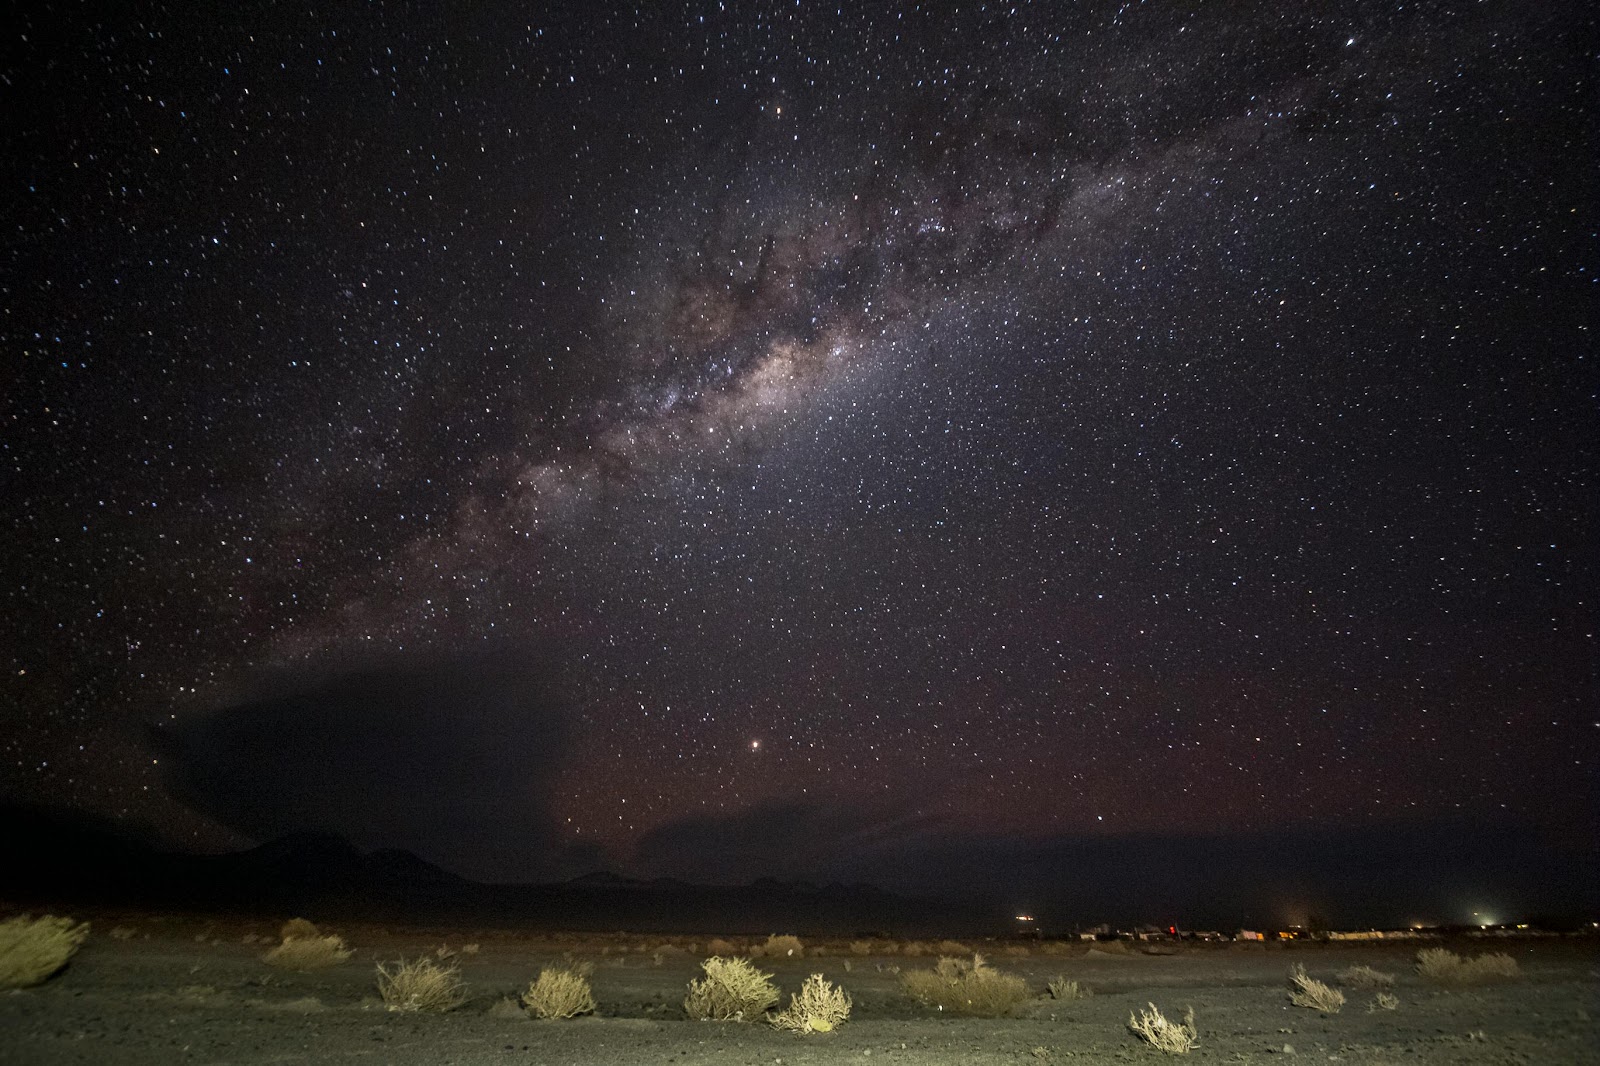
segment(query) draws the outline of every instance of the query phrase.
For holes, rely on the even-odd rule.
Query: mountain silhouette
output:
[[[222,912],[316,915],[319,919],[478,924],[574,931],[629,930],[649,932],[848,934],[865,930],[898,930],[909,936],[1004,930],[1004,916],[981,907],[903,898],[867,885],[827,885],[762,878],[747,885],[699,885],[671,878],[636,879],[603,869],[559,883],[516,885],[485,884],[465,879],[400,848],[364,852],[340,835],[323,832],[292,833],[242,851],[214,856],[161,851],[136,829],[64,810],[0,807],[0,823],[8,827],[10,864],[0,874],[0,896],[21,902],[193,909]]]

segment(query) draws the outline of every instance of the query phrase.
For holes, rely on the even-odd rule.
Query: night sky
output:
[[[611,869],[713,882],[769,875],[1087,897],[1181,877],[1146,867],[1167,853],[1225,897],[1232,878],[1274,879],[1282,909],[1346,906],[1335,867],[1397,885],[1396,916],[1465,921],[1473,911],[1572,900],[1600,831],[1597,722],[1596,26],[1586,4],[714,3],[18,5],[0,53],[0,249],[2,799],[108,816],[183,849],[225,850],[305,828],[406,848],[471,877],[516,881]]]

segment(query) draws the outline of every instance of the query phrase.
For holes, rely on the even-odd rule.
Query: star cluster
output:
[[[174,800],[147,732],[253,700],[266,688],[407,662],[508,657],[548,673],[566,711],[559,767],[528,773],[558,834],[622,862],[661,833],[786,804],[891,835],[953,831],[1020,836],[1233,832],[1469,814],[1582,833],[1594,818],[1594,89],[1580,5],[1460,13],[1441,6],[729,3],[276,9],[19,16],[4,63],[6,224],[0,262],[4,387],[5,795],[151,823],[200,847],[238,841],[237,828]]]

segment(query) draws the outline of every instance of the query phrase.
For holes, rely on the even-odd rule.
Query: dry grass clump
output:
[[[710,957],[701,964],[706,977],[690,982],[684,1004],[685,1013],[692,1019],[722,1021],[752,1021],[780,1001],[780,993],[771,980],[771,974],[762,973],[745,958]]]
[[[1415,962],[1418,974],[1425,978],[1442,982],[1449,982],[1458,978],[1464,960],[1454,952],[1444,948],[1429,948],[1420,950],[1417,954]]]
[[[22,988],[42,984],[62,969],[77,951],[89,933],[89,923],[74,924],[71,919],[48,915],[35,919],[23,914],[0,923],[0,988]]]
[[[1289,976],[1291,988],[1290,1002],[1294,1005],[1318,1010],[1324,1013],[1338,1013],[1345,1001],[1345,997],[1343,993],[1320,981],[1309,977],[1302,964],[1296,963],[1291,969]]]
[[[929,952],[942,956],[962,956],[974,953],[971,948],[962,943],[947,939],[937,942]]]
[[[1466,964],[1473,980],[1514,979],[1521,977],[1520,966],[1514,958],[1505,953],[1491,953],[1478,956]]]
[[[1379,991],[1367,1007],[1368,1012],[1385,1011],[1391,1011],[1397,1009],[1399,1002],[1398,997],[1391,993]]]
[[[1365,965],[1353,965],[1338,973],[1338,980],[1347,987],[1359,989],[1380,988],[1392,988],[1396,981],[1396,976]]]
[[[932,970],[908,970],[901,974],[902,985],[911,996],[926,1005],[954,1013],[982,1017],[1001,1017],[1011,1013],[1029,996],[1023,978],[1001,972],[989,967],[981,955],[973,954],[971,961],[941,956]]]
[[[295,917],[284,923],[279,931],[279,941],[287,941],[293,939],[310,939],[322,936],[321,930],[312,922],[303,918]]]
[[[802,1034],[830,1032],[847,1019],[851,1011],[852,1001],[848,994],[825,980],[822,974],[812,974],[803,985],[800,992],[792,996],[790,1005],[785,1010],[769,1016],[769,1022],[773,1027]]]
[[[1514,979],[1522,974],[1515,959],[1504,953],[1485,954],[1469,960],[1447,949],[1430,948],[1418,952],[1416,964],[1418,974],[1425,978],[1443,984],[1469,984],[1502,979]]]
[[[402,959],[392,964],[393,969],[381,963],[377,965],[379,994],[389,1010],[409,1012],[446,1012],[461,1006],[467,999],[465,985],[460,979],[458,964],[452,961],[444,964],[424,956],[408,962]]]
[[[765,943],[754,950],[751,954],[766,957],[804,957],[804,945],[798,937],[791,935],[769,935]]]
[[[566,969],[544,968],[522,996],[522,1001],[530,1013],[541,1019],[566,1019],[596,1011],[596,1005],[590,984],[582,974]]]
[[[1076,980],[1070,980],[1060,975],[1050,980],[1047,984],[1047,991],[1052,998],[1059,1001],[1074,1001],[1092,996],[1092,989]]]
[[[338,935],[314,936],[297,936],[288,938],[262,956],[263,961],[277,967],[304,972],[327,968],[348,960],[354,953]]]
[[[1141,1011],[1137,1017],[1130,1013],[1128,1029],[1156,1049],[1171,1054],[1185,1054],[1199,1046],[1193,1007],[1188,1007],[1182,1024],[1175,1023],[1164,1017],[1152,1001],[1146,1011]]]

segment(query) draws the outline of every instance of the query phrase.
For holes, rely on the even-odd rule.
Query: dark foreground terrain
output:
[[[824,1063],[953,1064],[1166,1061],[1127,1031],[1128,1014],[1152,1001],[1174,1019],[1192,1004],[1202,1042],[1186,1061],[1387,1064],[1555,1064],[1600,1062],[1600,964],[1594,939],[1453,943],[1458,952],[1507,951],[1519,961],[1521,978],[1466,988],[1442,988],[1420,979],[1410,962],[1418,945],[1160,945],[1176,954],[1144,954],[1133,945],[971,943],[1001,969],[1021,976],[1037,994],[1010,1019],[961,1019],[934,1013],[903,995],[897,970],[931,965],[933,956],[907,957],[898,944],[880,944],[874,954],[856,954],[845,940],[809,945],[812,957],[759,959],[788,997],[811,972],[821,972],[854,996],[852,1019],[833,1033],[802,1038],[761,1025],[687,1021],[680,1009],[685,986],[710,946],[707,938],[397,931],[348,925],[337,929],[357,952],[348,962],[316,973],[284,972],[261,962],[275,926],[188,918],[98,916],[90,939],[66,971],[42,988],[0,994],[0,1062],[26,1064],[505,1063],[570,1064],[793,1064]],[[458,955],[472,998],[446,1016],[390,1013],[375,996],[374,962],[430,952],[445,942],[471,952]],[[562,1022],[533,1021],[507,1004],[546,963],[589,961],[599,1015]],[[1340,1013],[1327,1015],[1289,1005],[1286,976],[1296,961],[1331,984],[1344,968],[1362,963],[1397,975],[1397,1010],[1368,1010],[1373,992],[1353,990]],[[1088,999],[1060,1003],[1044,995],[1046,982],[1057,975],[1080,980],[1095,993]]]

